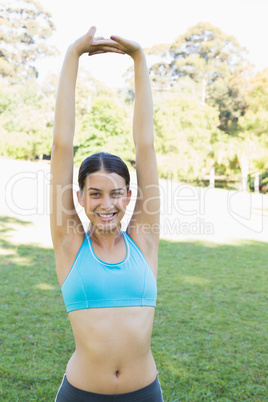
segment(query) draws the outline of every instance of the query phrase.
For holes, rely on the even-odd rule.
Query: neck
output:
[[[95,227],[91,224],[89,228],[88,233],[91,239],[92,240],[99,245],[103,247],[107,247],[109,248],[115,244],[121,236],[121,231],[120,227],[113,228],[112,230],[101,230],[98,228],[93,228]]]

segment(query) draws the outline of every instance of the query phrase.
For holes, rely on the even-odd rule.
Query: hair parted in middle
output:
[[[87,176],[98,171],[103,170],[108,173],[115,173],[124,178],[125,179],[127,191],[129,190],[130,180],[130,176],[128,168],[125,162],[121,158],[116,155],[111,154],[107,152],[100,152],[93,154],[86,158],[81,164],[78,175],[78,182],[80,191],[83,191],[85,183]]]

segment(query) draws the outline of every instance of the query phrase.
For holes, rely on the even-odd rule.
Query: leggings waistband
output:
[[[155,380],[149,385],[138,390],[127,393],[111,395],[107,394],[101,394],[85,391],[77,388],[70,384],[65,373],[63,380],[56,397],[55,402],[121,402],[163,402],[161,387],[157,376]]]

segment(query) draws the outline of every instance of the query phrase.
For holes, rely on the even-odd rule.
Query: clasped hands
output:
[[[95,37],[96,27],[92,26],[87,33],[75,41],[73,45],[78,52],[79,57],[80,56],[85,53],[88,53],[89,56],[109,52],[121,54],[127,54],[133,58],[137,55],[143,52],[141,46],[137,43],[133,41],[128,40],[115,35],[110,36],[110,38],[99,37]]]

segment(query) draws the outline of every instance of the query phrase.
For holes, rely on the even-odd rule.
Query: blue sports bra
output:
[[[126,245],[127,254],[124,260],[115,264],[107,263],[101,260],[95,255],[89,235],[86,232],[85,237],[70,271],[65,280],[61,288],[65,305],[68,312],[81,309],[113,307],[138,306],[156,306],[157,287],[155,277],[142,253],[136,244],[126,232],[122,232],[123,237]]]

